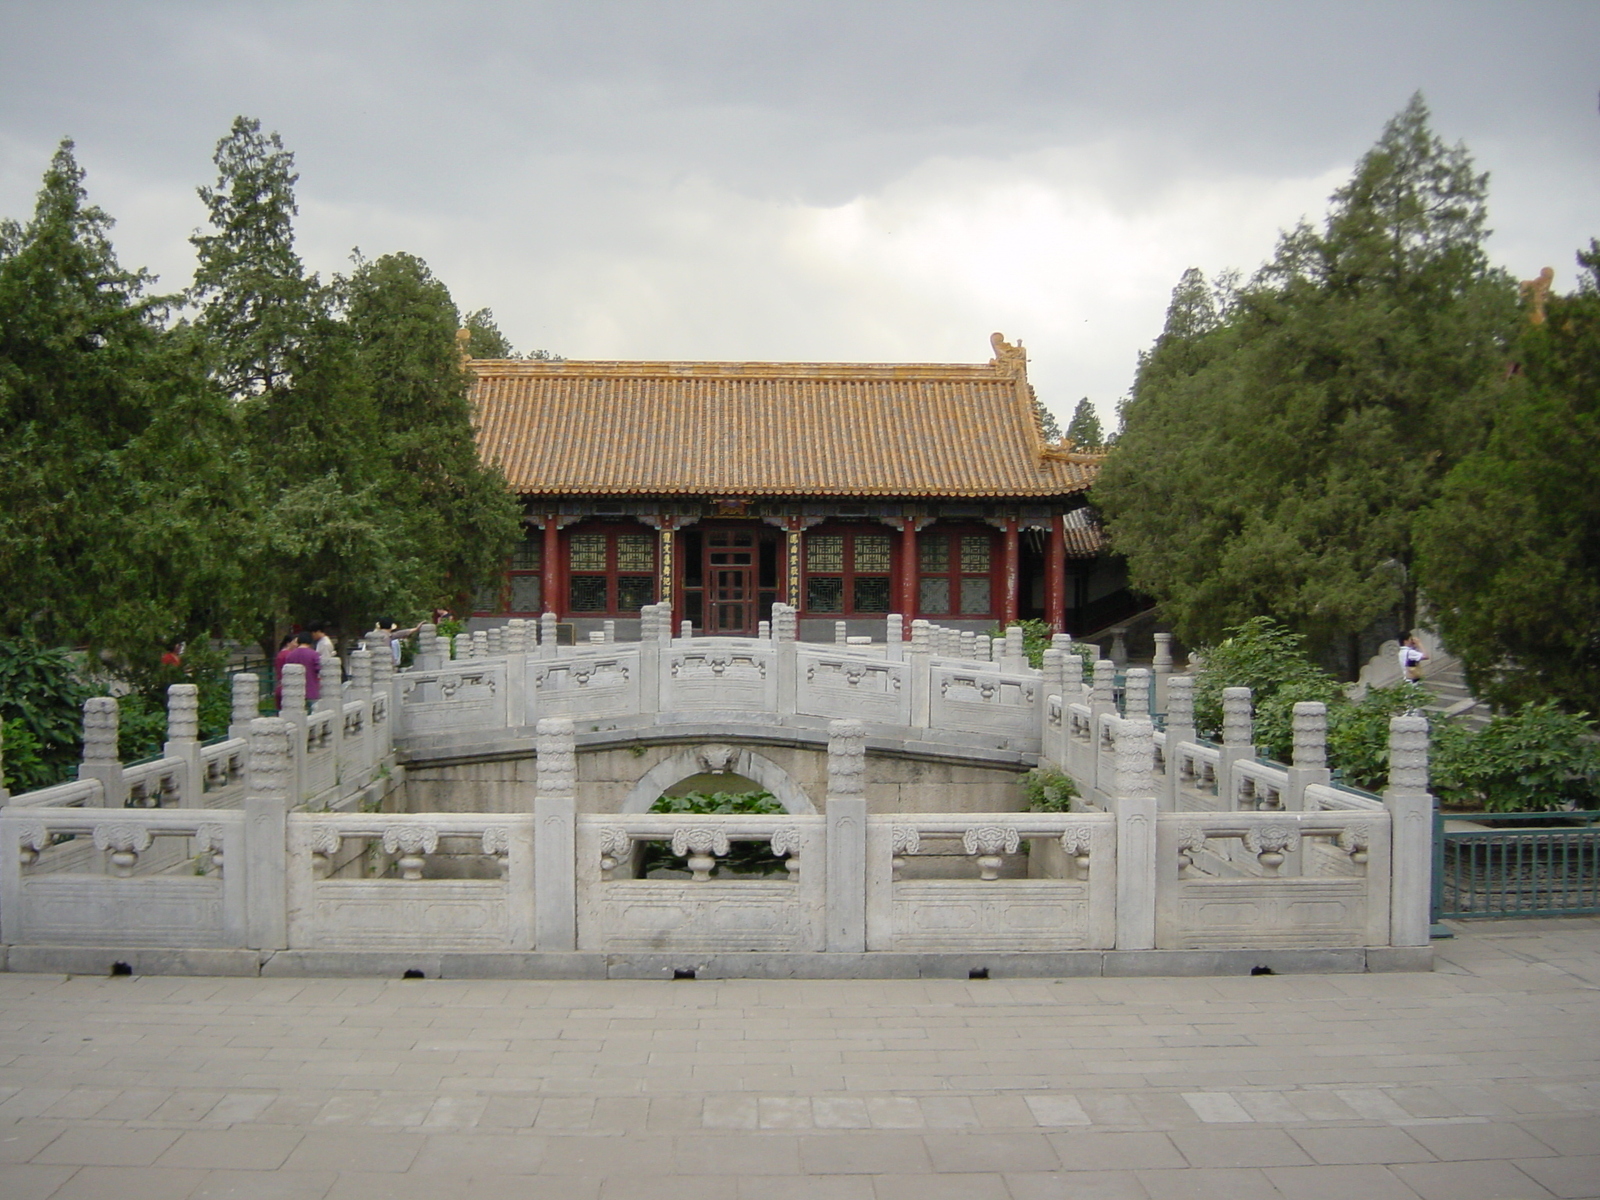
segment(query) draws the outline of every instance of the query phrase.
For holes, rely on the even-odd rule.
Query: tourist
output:
[[[1417,683],[1421,681],[1421,663],[1430,657],[1421,649],[1417,636],[1413,635],[1406,638],[1399,650],[1398,656],[1403,678],[1410,682]]]
[[[315,638],[314,647],[322,658],[337,658],[337,650],[333,639],[327,634],[325,625],[321,623],[313,623],[307,627]]]
[[[393,663],[397,667],[401,665],[402,651],[402,643],[418,633],[420,625],[405,629],[398,629],[395,619],[391,617],[381,617],[377,623],[377,629],[388,637]]]
[[[321,657],[316,648],[316,635],[308,629],[296,634],[278,654],[276,662],[277,670],[277,684],[274,695],[281,714],[283,703],[283,673],[288,664],[297,663],[303,666],[306,672],[305,697],[308,703],[313,703],[320,698],[320,671]]]

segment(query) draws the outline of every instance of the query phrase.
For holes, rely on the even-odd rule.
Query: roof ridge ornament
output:
[[[1027,355],[1020,339],[1014,344],[1007,342],[1003,334],[997,331],[991,334],[991,344],[995,355],[990,363],[1000,375],[1026,378]]]

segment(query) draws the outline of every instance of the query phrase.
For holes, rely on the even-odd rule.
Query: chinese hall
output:
[[[1085,502],[1100,456],[1045,439],[1024,351],[995,334],[992,359],[978,364],[791,363],[468,360],[481,456],[498,467],[523,504],[525,534],[499,584],[474,598],[474,618],[534,617],[551,611],[581,639],[612,621],[618,637],[633,637],[642,605],[670,601],[675,625],[715,635],[753,635],[778,601],[795,607],[803,640],[833,640],[840,620],[850,633],[881,633],[886,613],[977,632],[1029,617],[1075,633],[1105,585],[1099,530]]]

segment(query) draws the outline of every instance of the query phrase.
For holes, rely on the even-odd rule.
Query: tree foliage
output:
[[[1520,369],[1505,387],[1486,447],[1462,460],[1445,479],[1441,493],[1420,519],[1418,572],[1439,628],[1451,650],[1462,658],[1476,694],[1505,705],[1549,697],[1569,707],[1600,712],[1600,242],[1577,256],[1585,272],[1575,295],[1550,297],[1543,322],[1526,322],[1515,352]]]
[[[1066,435],[1075,445],[1091,448],[1101,447],[1106,440],[1100,420],[1094,407],[1088,398],[1084,397],[1078,402],[1068,426]]]
[[[0,579],[0,639],[34,635],[46,645],[79,645],[155,698],[162,651],[175,642],[245,634],[267,641],[282,624],[323,618],[356,634],[383,611],[421,611],[433,603],[454,603],[494,569],[517,533],[517,508],[499,476],[478,464],[456,338],[457,310],[444,286],[410,255],[386,255],[326,284],[306,272],[294,248],[294,157],[254,120],[239,118],[216,148],[216,184],[200,189],[211,222],[191,238],[198,254],[187,319],[179,319],[179,298],[155,294],[147,273],[122,269],[111,246],[111,217],[90,202],[70,141],[62,143],[46,171],[31,220],[0,222]]]
[[[1158,597],[1181,638],[1198,644],[1253,615],[1270,613],[1325,651],[1387,613],[1408,624],[1414,615],[1412,530],[1416,514],[1438,494],[1443,475],[1480,443],[1500,388],[1499,370],[1516,309],[1511,281],[1488,267],[1483,251],[1486,183],[1461,147],[1447,147],[1428,128],[1428,112],[1418,96],[1389,123],[1348,184],[1335,193],[1321,230],[1304,223],[1281,238],[1275,257],[1242,287],[1225,277],[1214,289],[1193,269],[1177,286],[1162,334],[1141,361],[1118,441],[1094,492],[1116,549],[1128,558],[1133,587]]]
[[[193,341],[168,330],[169,298],[150,294],[150,276],[121,268],[109,240],[112,220],[89,200],[71,142],[63,141],[45,174],[32,221],[0,223],[0,572],[0,634],[87,645],[135,663],[155,663],[163,644],[222,622],[240,581],[226,554],[235,495],[232,414],[207,387]]]

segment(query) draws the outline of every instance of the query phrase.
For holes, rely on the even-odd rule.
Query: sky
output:
[[[322,275],[348,269],[351,250],[423,257],[465,311],[488,306],[515,347],[583,359],[983,362],[994,330],[1026,345],[1035,389],[1063,423],[1084,395],[1111,421],[1184,269],[1254,271],[1298,220],[1321,221],[1330,196],[1413,93],[1422,91],[1440,137],[1466,145],[1490,181],[1490,258],[1523,279],[1553,265],[1560,289],[1573,285],[1575,252],[1600,230],[1600,5],[1573,0],[1083,4],[1064,0],[688,0],[491,3],[0,0],[0,216],[25,220],[55,144],[71,136],[93,200],[118,221],[112,237],[125,267],[146,266],[175,291],[193,274],[191,235],[206,219],[195,189],[216,179],[210,156],[238,113],[257,118],[297,156],[300,255]]]

